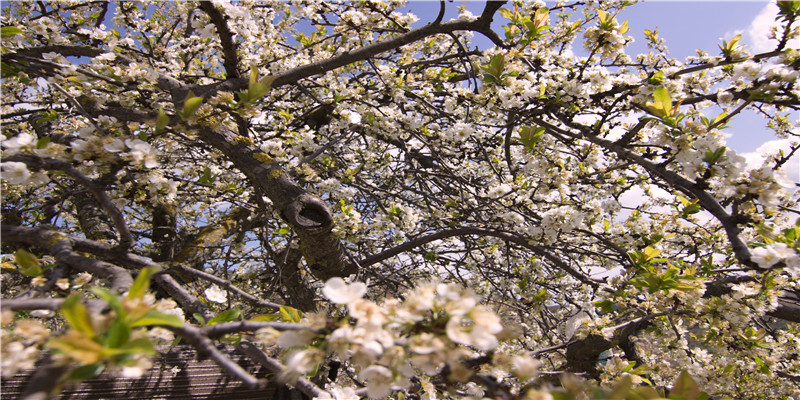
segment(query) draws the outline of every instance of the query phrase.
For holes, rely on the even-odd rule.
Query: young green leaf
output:
[[[158,325],[180,327],[184,325],[184,323],[181,318],[176,315],[163,313],[158,311],[153,310],[144,315],[143,317],[131,323],[131,327],[149,326]]]
[[[117,348],[125,344],[130,340],[131,328],[123,318],[117,317],[112,323],[106,334],[105,345],[112,348]]]
[[[726,146],[722,146],[714,150],[714,151],[708,149],[705,153],[704,161],[710,165],[715,164],[724,154],[726,150]]]
[[[719,47],[724,55],[728,58],[731,58],[738,47],[742,36],[741,34],[737,34],[737,35],[733,37],[730,41],[723,41],[723,45],[720,45]]]
[[[72,294],[63,302],[60,311],[70,326],[77,331],[85,334],[90,337],[94,337],[95,333],[93,328],[90,314],[82,302],[81,296],[77,294]]]
[[[299,322],[302,318],[302,313],[298,310],[294,308],[287,306],[281,306],[279,311],[281,319],[286,322],[290,322],[295,323]]]
[[[15,252],[15,260],[20,268],[20,272],[25,276],[34,277],[38,276],[42,274],[42,270],[40,266],[40,260],[34,255],[23,249],[20,249]]]
[[[653,94],[654,102],[647,103],[646,106],[651,112],[653,114],[660,118],[668,117],[671,116],[673,110],[671,98],[669,92],[665,87],[661,86],[656,89]]]
[[[147,338],[141,338],[130,341],[119,348],[119,349],[129,354],[138,354],[153,355],[155,354],[155,350],[151,341]]]
[[[93,287],[89,289],[91,293],[95,294],[97,296],[108,303],[112,310],[116,313],[119,318],[127,318],[127,316],[121,301],[117,295],[112,292],[108,289],[101,287]]]
[[[535,146],[541,139],[546,129],[543,127],[536,127],[522,126],[519,130],[520,136],[520,140],[525,146],[531,150],[534,150]]]
[[[13,26],[7,26],[0,28],[0,38],[4,38],[16,35],[23,34],[24,32],[23,30],[17,27]]]
[[[256,67],[252,65],[250,70],[249,77],[249,83],[248,81],[249,86],[251,86],[257,83],[258,79],[258,72]]]
[[[182,119],[187,120],[193,116],[201,106],[203,102],[203,97],[195,97],[191,91],[187,95],[184,103],[183,110],[179,114]]]
[[[249,321],[256,322],[264,321],[267,322],[275,321],[280,317],[278,313],[274,313],[272,314],[264,314],[258,315],[249,319]]]
[[[127,298],[135,299],[143,297],[149,287],[149,283],[151,276],[161,269],[157,267],[147,267],[140,271],[130,289]]]
[[[160,109],[158,115],[156,119],[156,133],[160,133],[164,131],[164,129],[169,122],[169,117],[164,113],[163,109]]]
[[[93,378],[101,374],[105,369],[105,364],[101,362],[80,366],[73,369],[70,373],[68,379],[80,381]]]
[[[224,311],[210,320],[208,321],[208,325],[213,325],[217,323],[226,322],[230,322],[238,320],[241,318],[242,314],[241,310],[237,309],[230,310]]]
[[[682,396],[688,400],[697,400],[701,393],[696,382],[692,378],[687,371],[684,370],[676,380],[670,392],[670,396]]]

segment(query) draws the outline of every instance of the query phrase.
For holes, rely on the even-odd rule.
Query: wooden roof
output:
[[[105,372],[95,378],[64,387],[58,399],[198,399],[299,399],[303,397],[300,393],[285,386],[272,382],[265,388],[248,389],[239,381],[230,377],[212,360],[197,361],[194,349],[188,346],[177,346],[173,348],[159,348],[161,355],[153,360],[153,367],[149,373],[137,379],[112,377]],[[24,391],[29,380],[37,368],[19,371],[13,378],[3,378],[0,387],[0,398],[5,399],[17,399]],[[257,378],[266,378],[267,371],[263,366],[257,365],[231,345],[224,350],[236,362]]]

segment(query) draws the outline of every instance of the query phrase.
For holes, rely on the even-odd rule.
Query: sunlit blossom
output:
[[[207,299],[210,301],[218,303],[227,303],[227,291],[220,288],[214,284],[209,287],[209,288],[205,289],[204,293]]]
[[[367,288],[366,284],[359,282],[348,284],[341,278],[336,277],[328,280],[322,290],[322,294],[334,303],[337,304],[349,304],[356,300],[361,298],[366,294]]]

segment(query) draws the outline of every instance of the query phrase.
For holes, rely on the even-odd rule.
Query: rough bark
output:
[[[88,239],[95,240],[112,240],[116,239],[113,229],[102,209],[97,203],[96,199],[92,195],[84,191],[76,193],[73,197],[73,202],[75,206],[79,223],[84,234]]]

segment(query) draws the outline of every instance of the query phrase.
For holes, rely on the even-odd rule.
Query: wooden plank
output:
[[[248,399],[270,399],[301,398],[300,393],[272,381],[264,388],[247,388],[239,381],[229,376],[211,360],[197,360],[195,350],[189,346],[177,346],[173,348],[158,348],[160,356],[153,359],[153,367],[148,374],[136,379],[126,378],[116,378],[105,372],[95,378],[77,384],[65,385],[58,399],[199,399],[223,399],[227,400]],[[1,379],[0,394],[1,399],[15,399],[19,397],[36,368],[19,371],[14,377]],[[225,346],[224,352],[249,372],[258,378],[267,378],[267,371],[261,366],[254,363],[247,357],[232,346]]]

